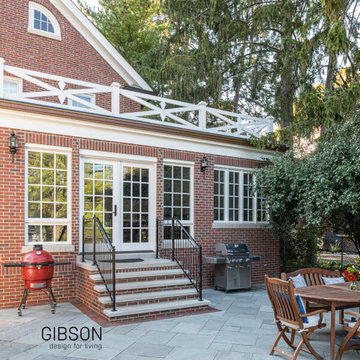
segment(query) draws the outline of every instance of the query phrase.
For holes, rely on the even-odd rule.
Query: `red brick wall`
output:
[[[19,262],[22,256],[20,247],[24,245],[24,186],[25,174],[24,143],[30,143],[68,147],[73,148],[72,161],[72,242],[75,247],[75,253],[53,254],[56,260],[71,260],[73,265],[61,269],[57,269],[54,281],[54,291],[59,301],[65,301],[75,297],[76,287],[75,263],[79,244],[79,149],[106,151],[125,154],[133,154],[158,158],[157,179],[157,216],[162,218],[162,185],[163,159],[173,159],[195,161],[194,176],[194,238],[202,244],[204,255],[213,255],[216,242],[222,241],[231,242],[247,242],[252,254],[261,255],[262,261],[253,263],[252,279],[254,283],[262,283],[265,273],[274,276],[279,276],[279,243],[272,238],[269,230],[257,229],[212,229],[213,209],[213,188],[214,164],[225,164],[233,166],[254,167],[256,162],[251,160],[217,156],[205,154],[209,161],[209,167],[204,173],[200,173],[200,161],[204,154],[127,144],[39,133],[33,133],[26,131],[16,131],[16,135],[19,141],[19,149],[12,164],[8,146],[8,140],[11,133],[11,129],[0,128],[0,255],[0,262]],[[14,306],[21,300],[22,284],[19,269],[5,269],[0,267],[0,307]],[[213,287],[214,265],[206,264],[204,268],[204,287]],[[42,296],[34,294],[30,298],[30,303],[35,303],[46,299]]]
[[[119,75],[103,58],[48,0],[38,0],[34,1],[49,9],[60,24],[62,41],[28,33],[28,0],[18,0],[14,1],[0,0],[0,57],[5,58],[5,64],[23,68],[95,83],[109,86],[112,82],[117,82],[124,86],[126,82]],[[121,112],[138,111],[140,106],[126,98],[121,101]],[[110,110],[110,94],[96,94],[97,104]],[[24,91],[36,91],[42,89],[24,82]]]

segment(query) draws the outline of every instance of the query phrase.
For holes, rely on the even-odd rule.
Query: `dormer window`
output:
[[[33,2],[29,2],[29,21],[28,32],[39,35],[59,40],[61,40],[61,36],[60,27],[55,17],[48,9],[41,5],[37,3]]]

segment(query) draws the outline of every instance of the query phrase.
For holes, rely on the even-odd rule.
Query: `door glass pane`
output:
[[[149,220],[148,222],[149,212],[148,202],[149,200],[149,170],[138,167],[127,167],[129,166],[123,168],[123,224],[123,243],[145,243],[149,242],[148,234],[149,226]]]
[[[109,164],[101,164],[88,162],[84,164],[84,209],[86,217],[90,217],[97,216],[102,224],[110,240],[112,239],[113,223],[113,165]],[[91,221],[86,224],[91,232]]]

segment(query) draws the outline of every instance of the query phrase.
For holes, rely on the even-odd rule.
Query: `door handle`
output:
[[[113,214],[115,216],[117,216],[117,205],[114,205],[114,209]]]

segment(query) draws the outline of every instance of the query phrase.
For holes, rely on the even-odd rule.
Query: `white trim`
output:
[[[143,130],[129,129],[129,128],[68,119],[47,115],[4,109],[0,109],[1,126],[5,127],[39,132],[38,131],[54,134],[73,136],[99,140],[113,141],[119,143],[134,144],[195,152],[231,157],[258,160],[265,158],[271,158],[275,153],[274,151],[257,149],[250,146],[227,143],[219,141],[202,140],[200,136],[198,138],[152,132]]]
[[[243,171],[250,172],[255,170],[255,168],[247,167],[242,167],[230,166],[219,164],[215,164],[214,167],[214,169],[222,170],[239,171]]]
[[[195,162],[193,161],[183,161],[185,160],[170,159],[166,158],[162,160],[164,164],[173,165],[173,164],[176,165],[194,166]]]
[[[62,253],[66,252],[73,253],[75,250],[75,246],[67,243],[48,243],[45,242],[41,243],[43,247],[43,250],[47,251],[51,253]],[[21,251],[21,253],[26,253],[32,250],[33,250],[33,246],[35,243],[32,245],[28,245],[22,246]]]
[[[31,144],[25,143],[25,168],[26,172],[25,177],[24,202],[24,208],[25,220],[24,222],[25,246],[35,245],[28,242],[28,225],[34,224],[35,225],[67,225],[67,242],[56,242],[54,237],[54,244],[72,244],[72,149],[59,147],[55,147],[35,144]],[[63,154],[67,155],[67,219],[58,218],[60,219],[53,218],[45,219],[40,218],[28,219],[28,173],[27,174],[28,167],[28,151],[34,151],[51,153],[56,154]],[[45,242],[41,242],[42,245]]]
[[[129,84],[138,86],[147,91],[152,91],[152,89],[146,82],[134,69],[117,51],[111,44],[81,11],[71,0],[50,0],[50,1],[72,25],[93,47],[116,72]]]
[[[34,34],[38,35],[43,36],[57,40],[61,40],[61,32],[59,24],[56,18],[47,8],[40,4],[35,2],[29,1],[28,20],[28,32]],[[36,10],[43,14],[47,17],[54,29],[54,33],[49,32],[34,28],[34,11]]]
[[[31,143],[26,143],[25,146],[26,149],[33,150],[44,151],[54,153],[59,151],[68,153],[70,156],[72,153],[72,148],[67,147],[63,147],[48,145],[39,144]]]
[[[155,163],[157,162],[157,158],[153,157],[149,157],[136,155],[119,153],[115,153],[100,151],[90,150],[86,150],[82,149],[81,151],[80,149],[80,156],[84,158],[104,160],[123,161],[130,161],[136,163]]]

